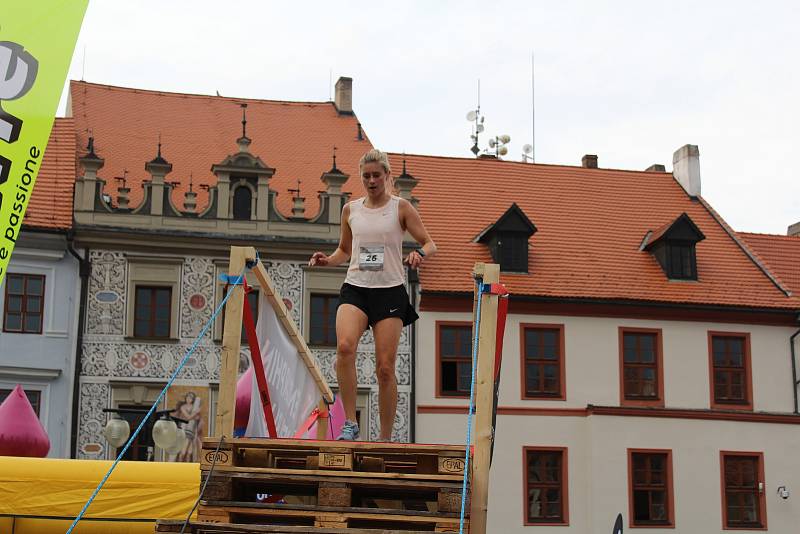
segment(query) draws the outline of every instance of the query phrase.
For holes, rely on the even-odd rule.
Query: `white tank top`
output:
[[[350,212],[348,221],[352,232],[352,247],[349,267],[345,282],[356,286],[375,288],[399,286],[405,284],[405,271],[402,261],[402,246],[405,233],[400,224],[399,209],[399,197],[391,196],[389,201],[381,208],[369,208],[364,205],[366,197],[350,202]]]

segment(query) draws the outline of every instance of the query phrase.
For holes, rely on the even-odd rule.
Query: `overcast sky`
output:
[[[464,115],[477,106],[477,82],[480,78],[480,106],[488,135],[510,134],[509,159],[520,160],[523,145],[533,141],[531,103],[531,51],[535,56],[535,156],[540,163],[579,165],[582,154],[597,154],[601,168],[642,169],[659,162],[671,169],[673,152],[686,143],[699,145],[703,195],[736,230],[785,234],[788,225],[800,221],[800,68],[800,9],[794,1],[567,1],[471,2],[463,1],[327,2],[144,1],[91,0],[70,70],[70,79],[157,90],[280,100],[329,101],[331,77],[352,76],[354,109],[376,147],[389,151],[471,157],[470,125]]]

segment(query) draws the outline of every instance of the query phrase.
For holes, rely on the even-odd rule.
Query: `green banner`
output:
[[[23,219],[42,161],[88,0],[3,0],[0,16],[0,284],[4,278],[13,249],[19,237]]]

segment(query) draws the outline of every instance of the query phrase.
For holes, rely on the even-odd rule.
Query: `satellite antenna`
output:
[[[532,163],[533,162],[532,151],[533,153],[533,148],[531,144],[525,144],[522,149],[523,150],[522,159],[523,162],[528,162],[529,159]]]

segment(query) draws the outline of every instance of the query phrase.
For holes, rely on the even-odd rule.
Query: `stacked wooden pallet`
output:
[[[221,445],[215,438],[204,440],[201,464],[201,485],[209,480],[199,507],[197,520],[188,531],[195,534],[264,532],[277,533],[313,532],[318,534],[391,532],[408,534],[418,532],[459,532],[465,446],[295,440],[245,439],[225,440]],[[156,532],[180,532],[182,522],[159,521]]]

